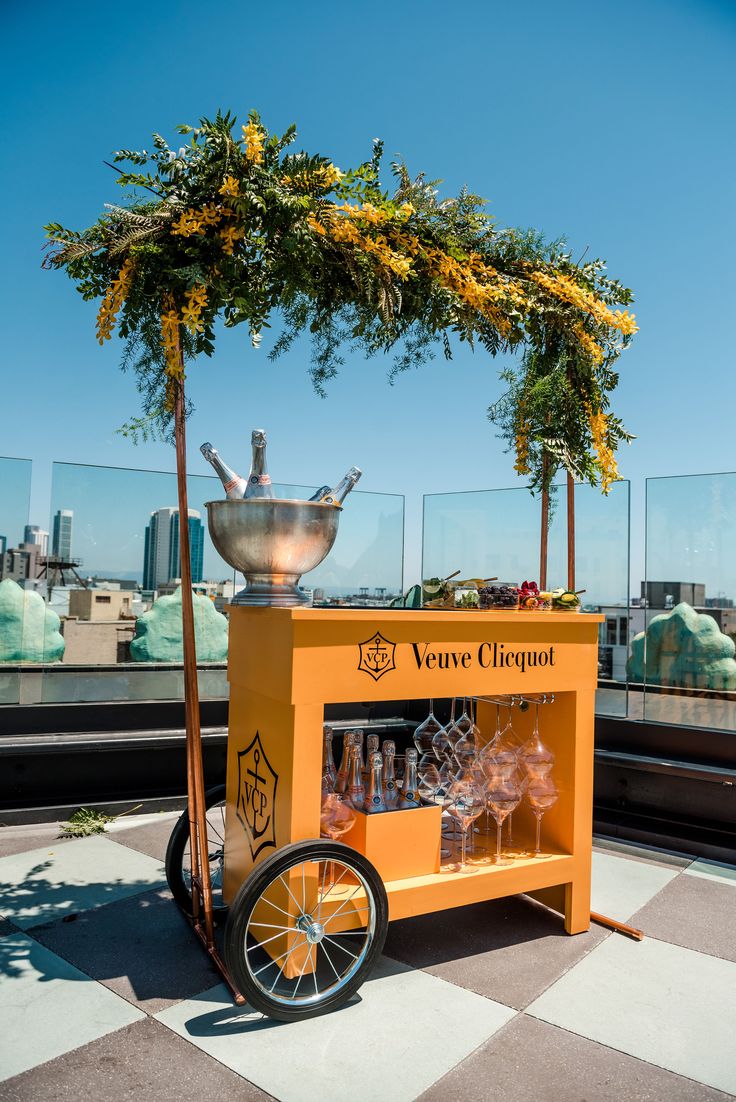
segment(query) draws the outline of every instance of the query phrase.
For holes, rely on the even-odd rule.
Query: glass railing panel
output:
[[[30,460],[0,456],[0,705],[19,703],[21,685],[19,665],[26,658],[38,658],[43,656],[33,652],[32,637],[40,625],[38,621],[43,615],[42,611],[33,607],[33,579],[36,561],[45,551],[42,540],[48,535],[42,527],[29,525],[29,516],[32,464]]]
[[[522,488],[428,495],[424,497],[423,577],[446,576],[458,569],[465,576],[494,577],[514,583],[539,578],[540,502]],[[628,632],[629,546],[629,482],[617,483],[606,498],[589,486],[576,487],[576,586],[587,591],[581,596],[585,611],[605,614],[606,620],[600,627],[601,657],[597,710],[604,715],[627,715],[626,666]],[[564,488],[558,487],[554,496],[554,509],[549,533],[548,582],[549,588],[567,584],[566,504]]]
[[[736,473],[725,473],[648,479],[646,501],[646,581],[641,591],[642,607],[634,610],[635,630],[630,663],[630,679],[637,692],[643,692],[645,718],[649,721],[736,731],[736,532]]]
[[[177,487],[174,473],[62,463],[53,464],[49,548],[45,569],[32,584],[46,604],[43,632],[47,661],[19,681],[17,672],[0,672],[0,698],[16,701],[21,690],[29,703],[74,701],[176,699],[184,695],[181,662],[181,612],[176,595],[179,573]],[[381,603],[402,592],[404,501],[402,496],[355,492],[345,502],[335,546],[320,568],[303,576],[303,588],[312,591],[319,602]],[[218,478],[194,475],[188,477],[189,522],[197,630],[200,695],[203,699],[226,697],[227,622],[223,609],[245,582],[219,557],[208,535],[206,502],[224,497]],[[308,499],[316,488],[293,484],[275,484],[276,496]]]

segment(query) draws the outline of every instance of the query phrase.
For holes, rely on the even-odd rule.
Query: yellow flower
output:
[[[237,179],[229,174],[224,177],[223,183],[219,190],[219,194],[226,196],[230,196],[237,197],[239,194],[239,183]]]
[[[599,364],[603,362],[604,354],[603,350],[600,346],[587,331],[583,328],[582,324],[577,324],[573,326],[573,332],[582,346],[588,353],[595,364]]]
[[[245,238],[245,230],[241,227],[230,225],[220,231],[219,235],[223,243],[222,247],[224,252],[228,255],[233,255],[235,241]]]
[[[172,295],[167,295],[164,301],[164,311],[161,316],[162,344],[165,361],[165,372],[170,383],[183,377],[183,368],[180,354],[179,335],[179,325],[180,321]],[[167,407],[173,402],[173,389],[168,385],[167,390]]]
[[[207,291],[205,285],[195,285],[187,294],[187,304],[182,308],[181,321],[192,333],[204,331],[204,324],[201,319],[201,313],[207,302]]]
[[[99,310],[97,320],[97,339],[101,345],[111,337],[115,324],[117,315],[130,289],[135,263],[132,258],[127,258],[122,267],[117,277],[109,286]]]
[[[265,139],[263,132],[259,126],[252,122],[250,122],[242,127],[243,137],[246,144],[245,155],[247,160],[254,164],[261,164],[263,160],[263,148]]]
[[[619,473],[613,451],[608,442],[608,420],[605,414],[600,410],[596,412],[588,402],[585,407],[588,417],[593,445],[596,455],[596,464],[599,470],[601,490],[606,495],[609,491],[611,484],[619,478]]]

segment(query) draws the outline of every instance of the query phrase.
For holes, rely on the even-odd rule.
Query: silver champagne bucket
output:
[[[245,576],[247,586],[233,597],[233,604],[289,607],[307,604],[310,599],[298,586],[301,575],[317,567],[332,549],[337,533],[341,508],[332,504],[295,500],[252,498],[240,500],[217,500],[206,503],[209,531],[216,549],[225,561]]]

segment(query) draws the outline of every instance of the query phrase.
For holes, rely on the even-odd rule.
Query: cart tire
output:
[[[224,845],[225,785],[218,785],[205,791],[205,806],[207,810],[208,846],[213,902],[213,917],[216,922],[223,922],[229,909],[223,904],[222,891]],[[187,916],[192,917],[190,844],[188,811],[185,810],[177,822],[170,837],[165,858],[165,868],[168,884],[175,902]]]
[[[294,843],[284,847],[255,867],[241,887],[232,903],[225,930],[224,953],[227,966],[235,985],[253,1008],[274,1019],[285,1021],[301,1020],[333,1011],[348,1001],[366,979],[383,948],[388,926],[388,902],[384,884],[372,864],[361,854],[345,844],[324,839]],[[328,933],[329,917],[322,925],[318,922],[321,890],[317,887],[314,900],[301,898],[298,886],[294,900],[302,910],[295,920],[268,898],[270,890],[289,869],[298,872],[299,866],[320,864],[317,878],[320,882],[331,864],[335,884],[339,885],[341,876],[347,876],[346,901],[362,887],[366,902],[359,908],[365,919],[363,927],[354,931]],[[308,947],[310,963],[312,948],[317,966],[305,975],[287,979],[280,964],[269,956],[253,933],[253,927],[266,925],[252,921],[257,904],[274,906],[272,928],[265,931],[269,936],[278,937],[278,930],[289,931],[305,939],[291,949]],[[302,880],[304,896],[311,891]]]

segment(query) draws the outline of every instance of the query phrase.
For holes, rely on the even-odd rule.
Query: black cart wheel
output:
[[[274,1019],[293,1021],[326,1013],[344,1004],[361,986],[381,952],[388,928],[388,902],[383,882],[369,860],[346,845],[326,839],[293,843],[257,865],[242,885],[231,906],[225,931],[224,954],[233,981],[251,1006]],[[286,947],[281,956],[271,956],[279,950],[279,938]],[[352,928],[340,930],[349,914]],[[276,942],[270,954],[265,945]]]
[[[218,785],[205,792],[205,805],[207,809],[207,844],[213,900],[213,916],[216,921],[224,921],[228,909],[224,904],[222,894],[225,824],[225,785]],[[182,911],[191,917],[192,913],[191,878],[191,858],[188,814],[186,810],[176,823],[168,844],[165,861],[166,877],[174,899]]]

